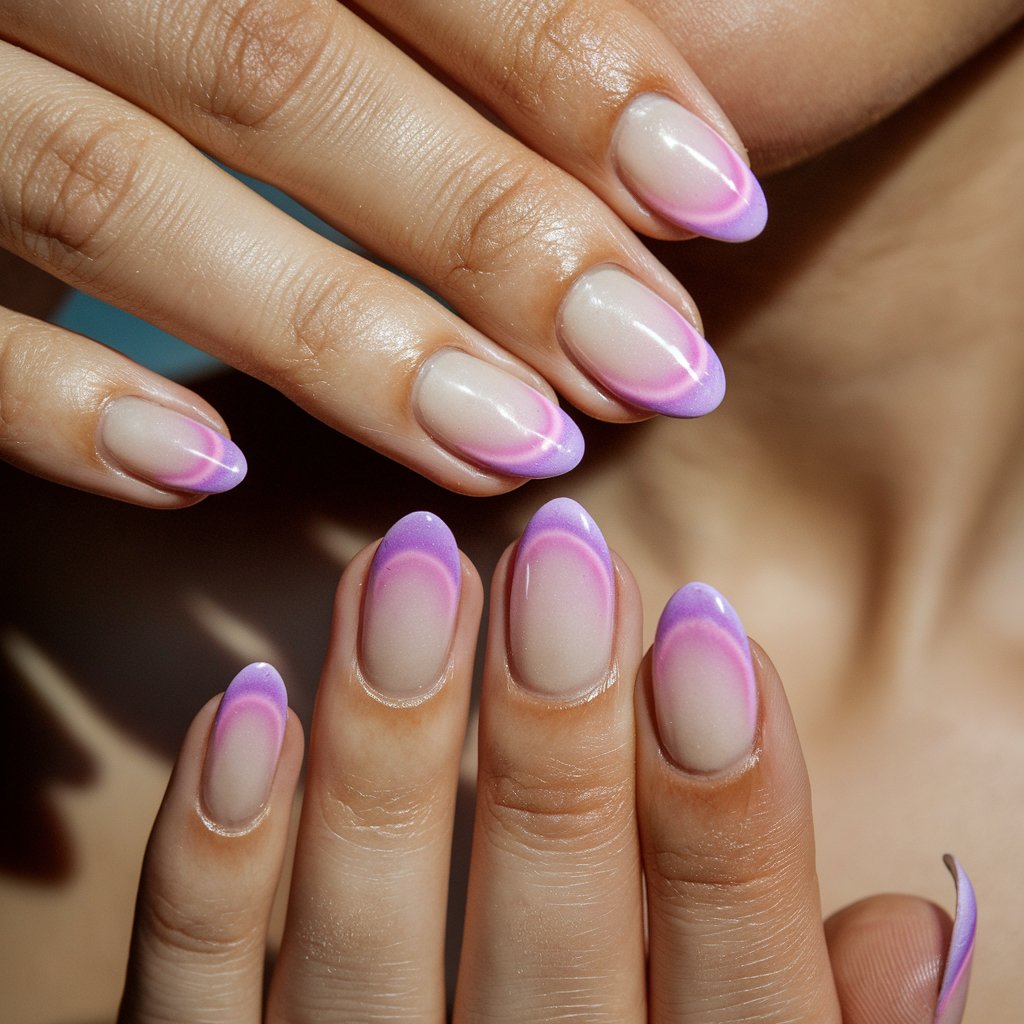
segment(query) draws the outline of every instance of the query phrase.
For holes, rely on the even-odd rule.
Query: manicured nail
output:
[[[702,336],[676,309],[625,271],[611,266],[588,271],[574,283],[561,307],[560,336],[564,346],[584,370],[616,396],[640,408],[678,417],[699,417],[718,407],[725,393],[725,379],[720,361]]]
[[[512,578],[509,614],[509,640],[511,661],[518,681],[532,691],[562,699],[581,696],[595,689],[607,676],[611,659],[615,608],[615,586],[610,552],[594,520],[577,502],[561,497],[542,506],[532,518],[518,544]]]
[[[977,929],[977,906],[974,891],[969,879],[959,862],[948,853],[943,860],[953,877],[956,885],[956,906],[953,930],[944,968],[933,1024],[959,1024],[964,1014]]]
[[[227,831],[242,830],[254,822],[265,807],[276,770],[287,721],[287,694],[281,676],[267,663],[254,663],[243,669],[232,681],[221,699],[208,744],[203,776],[203,804],[210,821],[216,826]]]
[[[709,238],[734,242],[750,240],[764,229],[768,211],[761,187],[744,161],[728,143],[700,118],[666,96],[652,93],[639,96],[629,104],[619,118],[614,137],[614,152],[621,178],[638,199],[673,224]]]
[[[398,521],[385,535],[374,556],[368,577],[361,634],[361,661],[367,681],[384,696],[405,699],[425,693],[438,682],[448,661],[461,589],[461,568],[456,541],[444,521],[428,512],[415,512]]]
[[[240,449],[227,438],[200,422],[153,402],[132,396],[125,396],[112,401],[102,415],[99,428],[100,449],[129,474],[161,487],[200,493],[221,493],[238,485],[246,475],[246,461]]]
[[[487,362],[452,348],[439,352],[428,361],[417,384],[415,400],[421,425],[440,443],[458,455],[486,469],[514,476],[539,478],[557,476],[574,468],[583,456],[584,442],[578,427],[556,404],[516,377]]]
[[[658,623],[653,652],[653,692],[658,731],[667,755],[680,767],[694,772],[713,773],[732,768],[751,753],[757,721],[757,693],[748,640],[736,612],[716,590],[703,583],[691,583],[677,591],[669,600]]]

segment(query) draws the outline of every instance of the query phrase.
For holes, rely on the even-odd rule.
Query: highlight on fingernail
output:
[[[287,693],[280,675],[271,665],[259,662],[244,667],[230,683],[220,702],[207,746],[202,781],[203,816],[214,829],[228,833],[246,831],[259,821],[265,810],[276,771],[287,722]]]
[[[733,242],[750,240],[762,232],[767,218],[767,206],[760,184],[738,153],[706,122],[666,95],[651,93],[636,97],[620,115],[613,140],[614,154],[621,179],[637,198],[671,223],[709,238]]]
[[[573,284],[563,303],[559,320],[559,336],[568,353],[580,364],[581,368],[614,395],[639,408],[677,417],[695,417],[707,414],[719,405],[725,393],[725,377],[720,361],[701,334],[675,308],[623,269],[603,265],[584,274]]]
[[[941,980],[934,1020],[934,1024],[959,1024],[964,1013],[977,932],[977,904],[973,887],[965,871],[954,857],[948,854],[942,859],[956,882],[956,906],[953,929]]]
[[[518,544],[512,575],[509,611],[509,654],[515,677],[526,689],[550,697],[569,700],[593,692],[609,676],[615,621],[615,579],[609,549],[595,521],[580,504],[568,498],[558,498],[542,506],[532,517]]]
[[[444,447],[482,468],[513,476],[542,478],[560,475],[574,468],[582,458],[585,443],[578,427],[555,403],[517,377],[496,366],[460,350],[447,349],[435,354],[423,367],[414,392],[414,402],[421,425]]]
[[[407,515],[390,528],[374,554],[367,581],[360,640],[360,658],[365,678],[372,688],[387,698],[402,700],[421,696],[432,690],[441,679],[447,664],[459,606],[462,574],[457,544],[449,528],[439,517],[422,511]]]
[[[207,494],[219,493],[232,489],[244,479],[247,469],[245,457],[232,441],[203,423],[149,400],[133,396],[123,396],[109,402],[100,419],[98,442],[100,450],[127,473],[163,488]]]
[[[747,637],[737,614],[721,594],[705,583],[690,583],[676,592],[667,603],[657,626],[652,658],[653,698],[658,730],[664,750],[676,765],[691,772],[714,773],[733,768],[748,758],[752,750],[758,718],[757,688]]]

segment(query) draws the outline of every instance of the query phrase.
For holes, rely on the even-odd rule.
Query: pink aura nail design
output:
[[[568,498],[558,498],[543,505],[531,519],[518,544],[513,570],[509,611],[509,651],[517,679],[530,690],[563,699],[581,696],[595,689],[607,676],[611,660],[615,613],[615,583],[610,553],[598,526],[582,506]]]
[[[246,477],[246,461],[240,449],[226,437],[196,420],[151,401],[133,396],[123,396],[111,402],[101,418],[99,430],[100,447],[109,457],[128,473],[162,487],[198,493],[221,493],[238,485]]]
[[[448,526],[439,518],[427,512],[414,512],[399,520],[386,534],[374,555],[367,582],[361,634],[361,660],[366,678],[373,688],[386,696],[403,699],[427,693],[441,678],[448,659],[460,599],[461,567],[457,544]]]
[[[229,832],[245,829],[256,821],[265,807],[276,770],[287,722],[287,694],[281,675],[267,663],[253,663],[241,670],[230,683],[221,700],[208,743],[203,774],[203,802],[206,814],[213,825]]]
[[[582,458],[585,443],[577,425],[551,400],[515,376],[483,360],[459,350],[446,349],[429,359],[417,383],[414,399],[421,425],[439,442],[453,452],[486,469],[514,476],[541,478],[560,475],[574,468]]]
[[[614,136],[614,150],[620,176],[637,198],[673,224],[709,238],[733,242],[751,240],[763,230],[767,217],[767,205],[758,181],[736,151],[703,120],[667,96],[652,93],[639,96],[630,103],[620,117]]]
[[[562,343],[583,369],[616,396],[640,408],[676,417],[694,417],[708,414],[720,404],[725,392],[725,378],[721,363],[702,335],[671,305],[631,275],[616,267],[602,266],[583,274],[572,286],[562,306],[559,326]]]
[[[730,769],[747,757],[752,749],[758,716],[757,689],[747,637],[737,614],[721,594],[704,583],[691,583],[677,591],[668,601],[657,626],[652,662],[654,703],[659,734],[667,754],[678,766],[691,771],[709,773]]]
[[[954,924],[941,982],[934,1020],[934,1024],[959,1024],[964,1013],[977,929],[977,905],[973,887],[966,873],[953,856],[947,854],[943,860],[954,879],[956,887],[956,905]]]

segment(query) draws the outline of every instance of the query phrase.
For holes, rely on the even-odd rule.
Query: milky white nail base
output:
[[[947,854],[943,860],[954,879],[957,896],[953,930],[947,955],[933,1024],[959,1024],[964,1015],[977,931],[977,904],[973,887],[965,871],[955,858]]]
[[[437,684],[448,661],[461,590],[461,568],[456,541],[444,521],[428,512],[415,512],[398,521],[387,533],[375,553],[368,577],[361,636],[361,660],[368,683],[383,695],[396,699],[407,699],[424,694]]]
[[[509,614],[509,640],[511,660],[517,680],[526,688],[549,697],[565,699],[581,696],[595,689],[607,677],[611,660],[615,610],[615,585],[610,553],[598,526],[581,505],[567,498],[558,498],[542,506],[531,519],[517,547],[511,586]]]
[[[221,700],[208,743],[204,767],[202,791],[205,814],[215,827],[228,831],[239,831],[251,826],[264,810],[276,770],[287,721],[287,694],[281,676],[267,663],[254,663],[241,670],[230,683]]]
[[[227,438],[204,424],[151,401],[132,396],[125,396],[113,400],[104,411],[100,421],[98,438],[101,450],[129,474],[165,488],[198,493],[221,493],[238,485],[246,476],[246,461],[240,449]]]
[[[721,594],[704,583],[691,583],[677,591],[670,599],[658,623],[653,652],[653,696],[659,734],[666,753],[680,767],[694,772],[713,773],[732,768],[749,756],[753,745],[758,713],[757,690],[748,641],[738,616]]]
[[[725,378],[720,361],[702,336],[676,309],[632,276],[617,267],[600,267],[581,276],[572,286],[561,308],[560,335],[564,346],[584,370],[617,397],[640,408],[676,417],[700,417],[719,406],[725,392]]]
[[[491,364],[459,350],[446,349],[433,356],[424,367],[417,384],[414,400],[419,420],[428,433],[454,453],[486,469],[514,476],[541,478],[560,475],[574,468],[583,457],[584,441],[576,424],[554,403],[521,380]]]
[[[668,97],[651,93],[635,98],[620,115],[612,144],[620,176],[637,198],[663,217],[678,226],[713,239],[734,242],[750,240],[762,232],[767,219],[767,205],[759,183],[737,152],[703,120]]]

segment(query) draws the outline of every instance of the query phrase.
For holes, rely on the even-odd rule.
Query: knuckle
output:
[[[208,898],[196,905],[187,892],[153,895],[145,902],[140,923],[144,931],[157,949],[172,957],[201,958],[210,962],[228,964],[240,960],[252,951],[258,929],[254,930],[250,912],[225,905],[215,898]]]
[[[384,789],[370,781],[351,777],[342,782],[335,782],[317,803],[321,827],[332,840],[363,851],[378,851],[398,848],[405,854],[428,846],[434,836],[436,813],[436,799],[432,783],[390,790]]]

